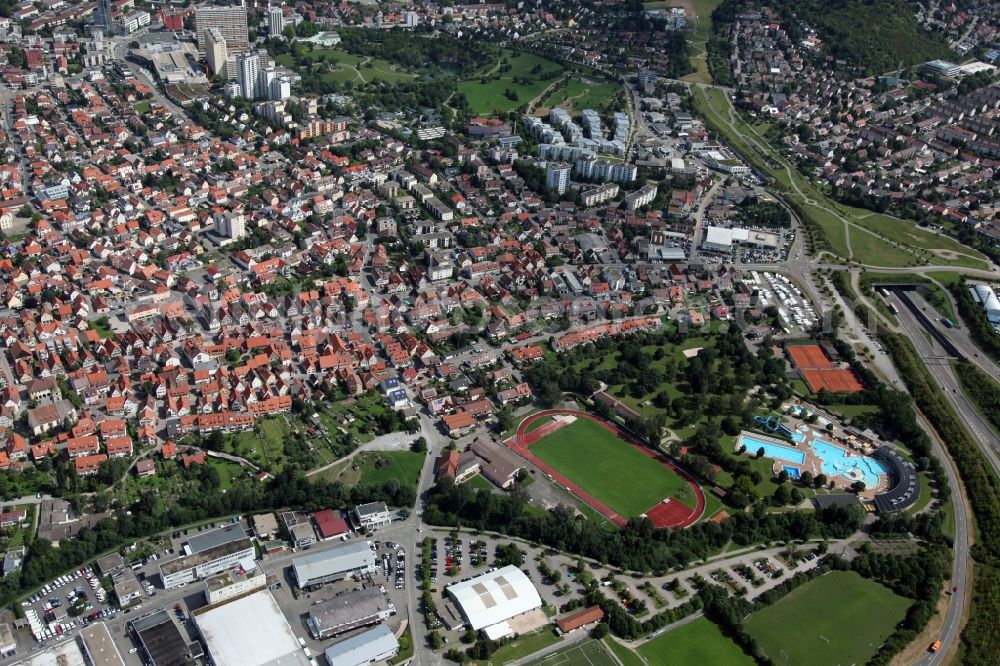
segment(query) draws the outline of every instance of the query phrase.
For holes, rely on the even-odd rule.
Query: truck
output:
[[[941,321],[944,326],[948,328],[953,328],[954,326],[953,322],[950,319],[946,318],[942,318]]]
[[[936,653],[940,648],[942,644],[941,640],[936,640],[931,644],[929,648],[929,652],[934,653]]]

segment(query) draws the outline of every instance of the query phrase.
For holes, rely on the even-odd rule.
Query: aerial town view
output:
[[[1000,665],[1000,96],[1000,1],[982,0],[0,0],[0,666],[491,666]]]

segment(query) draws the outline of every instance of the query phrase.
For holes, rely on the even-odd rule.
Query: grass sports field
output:
[[[703,616],[656,638],[639,647],[638,651],[648,664],[656,664],[660,666],[686,666],[690,664],[723,664],[730,666],[752,665],[755,661],[743,652],[731,639],[723,635],[719,627]]]
[[[623,517],[631,517],[640,515],[665,498],[679,495],[683,503],[692,505],[693,499],[684,480],[657,461],[647,456],[600,425],[585,419],[578,420],[555,431],[531,446],[531,453],[563,474],[592,496]]]
[[[549,654],[541,658],[528,662],[525,666],[618,666],[617,662],[609,653],[607,648],[599,641],[588,639]]]
[[[866,663],[905,615],[910,601],[893,593],[887,588],[852,572],[834,572],[813,580],[798,588],[771,606],[752,615],[744,624],[744,628],[758,643],[763,651],[777,664],[820,666],[844,664]]]

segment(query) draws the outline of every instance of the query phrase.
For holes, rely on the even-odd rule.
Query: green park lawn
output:
[[[554,82],[556,78],[542,78],[545,74],[554,72],[561,73],[564,69],[561,65],[545,58],[529,53],[513,54],[505,50],[501,65],[501,69],[505,62],[510,65],[510,71],[496,71],[484,77],[460,81],[457,89],[464,94],[473,112],[477,114],[491,114],[496,111],[506,112],[528,103]],[[504,93],[509,89],[516,93],[516,99],[509,99]],[[531,73],[537,65],[542,69],[536,74]],[[518,78],[521,82],[515,83],[513,78]],[[530,79],[525,83],[524,78]]]
[[[283,54],[276,57],[277,63],[295,69],[304,75],[320,76],[326,81],[343,83],[348,81],[361,83],[377,80],[392,83],[414,79],[414,75],[399,68],[386,60],[353,54],[338,48],[322,48],[313,50],[308,54],[313,58],[311,67],[297,67],[291,54]]]
[[[532,445],[531,453],[558,470],[592,496],[623,517],[632,517],[642,514],[658,502],[687,490],[686,482],[659,462],[648,457],[598,424],[585,419],[578,419],[573,423],[559,429]]]
[[[353,464],[346,467],[339,475],[339,480],[349,485],[380,484],[391,479],[395,479],[403,486],[416,486],[418,481],[426,453],[416,453],[409,451],[372,451],[357,454],[352,460]]]
[[[577,113],[587,108],[599,110],[621,89],[617,84],[600,81],[588,76],[575,74],[564,85],[555,90],[543,100],[541,106],[549,109],[554,107],[561,106],[572,113]]]
[[[706,618],[702,617],[687,624],[661,635],[639,647],[638,651],[648,664],[655,664],[659,666],[687,666],[691,664],[738,666],[745,664],[749,665],[754,663],[753,659],[745,654],[731,639],[723,635],[719,627]]]
[[[819,666],[866,663],[904,617],[911,602],[877,583],[863,578],[856,573],[837,571],[817,578],[794,590],[771,606],[753,614],[744,624],[745,629],[773,661],[778,664]]]

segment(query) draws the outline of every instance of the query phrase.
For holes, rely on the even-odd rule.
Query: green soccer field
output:
[[[619,666],[603,644],[596,640],[588,639],[527,663],[526,666]]]
[[[813,666],[866,663],[904,617],[911,601],[895,594],[885,587],[853,572],[833,572],[811,581],[793,591],[768,608],[753,614],[744,624],[745,630],[756,640],[763,651],[778,665],[806,664]]]
[[[640,646],[638,651],[648,664],[656,664],[660,666],[686,666],[690,664],[724,664],[728,666],[754,665],[754,660],[743,652],[731,639],[722,634],[718,626],[706,618],[702,617],[666,633]]]
[[[579,417],[576,421],[553,432],[530,447],[530,452],[563,474],[595,498],[623,517],[627,518],[640,515],[665,498],[676,497],[686,505],[693,506],[694,500],[684,480],[659,462],[647,456],[600,425]]]

